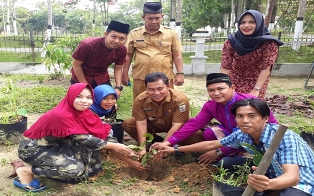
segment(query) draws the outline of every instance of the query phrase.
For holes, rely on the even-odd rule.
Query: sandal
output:
[[[46,186],[41,184],[38,179],[34,179],[28,184],[21,184],[20,180],[18,179],[20,178],[14,178],[13,183],[16,186],[28,192],[38,192],[43,190],[47,187]]]
[[[13,170],[9,176],[6,177],[8,178],[12,178],[17,176],[16,169],[20,167],[23,167],[24,166],[24,162],[20,159],[17,159],[15,160],[10,163],[13,167]]]

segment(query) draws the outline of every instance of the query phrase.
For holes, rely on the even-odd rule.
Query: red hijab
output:
[[[83,83],[77,83],[70,86],[66,95],[64,99],[53,109],[47,112],[40,117],[29,129],[24,132],[24,136],[32,139],[36,139],[48,136],[58,137],[61,138],[76,134],[88,134],[93,135],[101,139],[106,139],[109,133],[111,126],[107,124],[103,124],[100,118],[95,114],[88,109],[81,111],[76,110],[73,105],[74,101],[78,95],[82,92],[84,88],[89,88],[92,93],[92,97],[94,98],[93,90],[89,84]]]

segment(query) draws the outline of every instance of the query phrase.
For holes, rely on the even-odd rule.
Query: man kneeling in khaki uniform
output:
[[[124,120],[122,126],[125,131],[140,144],[141,144],[147,140],[143,135],[147,133],[152,133],[156,137],[158,133],[166,132],[165,141],[175,132],[180,129],[183,124],[189,119],[189,101],[186,95],[176,90],[169,88],[169,81],[166,75],[160,72],[152,72],[145,77],[145,81],[146,91],[137,96],[133,104],[133,111],[134,117]],[[145,148],[138,153],[142,156],[147,152]]]

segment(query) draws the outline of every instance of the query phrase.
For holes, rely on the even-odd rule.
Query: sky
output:
[[[16,6],[20,6],[28,8],[29,10],[33,10],[34,9],[36,4],[39,2],[43,2],[47,3],[47,0],[17,0]],[[83,9],[85,4],[90,3],[92,6],[92,2],[89,0],[81,0],[78,5],[82,7]],[[128,0],[119,0],[119,2],[123,2]],[[69,1],[67,0],[59,0],[63,2]]]

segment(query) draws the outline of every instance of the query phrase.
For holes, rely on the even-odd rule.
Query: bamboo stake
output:
[[[253,173],[255,174],[264,175],[267,170],[272,159],[285,133],[288,128],[287,126],[283,125],[279,125],[279,127],[274,136],[271,142],[269,147],[266,151],[262,158],[261,162],[259,164],[257,170]],[[253,196],[256,190],[255,189],[248,185],[245,190],[242,196]]]

